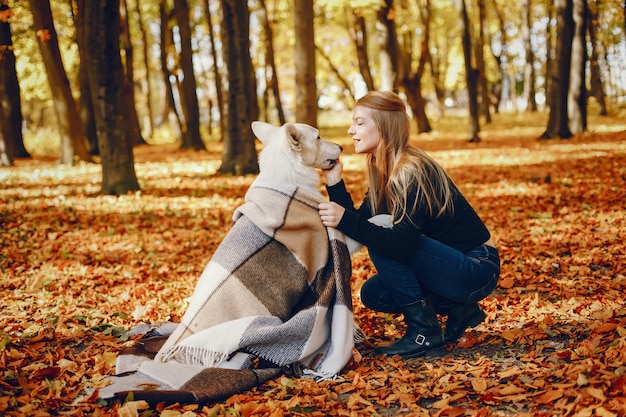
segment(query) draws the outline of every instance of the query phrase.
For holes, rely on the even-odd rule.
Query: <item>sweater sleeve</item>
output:
[[[372,217],[372,212],[366,200],[357,210],[350,195],[346,190],[345,183],[341,182],[327,188],[330,199],[346,209],[337,229],[377,253],[395,259],[405,259],[410,255],[421,234],[421,223],[422,215],[406,216],[400,223],[394,224],[392,229],[370,223],[368,219]]]
[[[453,183],[454,209],[452,213],[448,213],[438,217],[431,215],[423,205],[418,205],[415,212],[408,216],[404,216],[400,222],[393,225],[391,229],[376,225],[368,221],[373,215],[366,198],[362,206],[355,210],[353,201],[343,182],[327,188],[331,200],[341,205],[346,209],[337,229],[377,253],[390,258],[400,260],[407,258],[415,251],[422,234],[465,253],[489,239],[490,233],[480,218]],[[407,206],[411,207],[417,195],[410,192]]]

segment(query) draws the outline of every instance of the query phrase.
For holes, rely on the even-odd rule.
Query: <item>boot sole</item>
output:
[[[434,358],[443,356],[446,352],[446,351],[445,347],[441,347],[439,348],[433,349],[426,351],[425,351],[410,355],[403,355],[401,356],[405,359],[420,358]]]

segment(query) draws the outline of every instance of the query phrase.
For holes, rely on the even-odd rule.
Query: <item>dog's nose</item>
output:
[[[342,145],[338,145],[341,152],[342,150],[343,152],[343,146]]]

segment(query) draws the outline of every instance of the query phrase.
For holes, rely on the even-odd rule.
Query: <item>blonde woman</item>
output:
[[[333,169],[323,171],[330,200],[319,205],[319,214],[324,225],[336,228],[367,247],[377,273],[367,280],[360,291],[364,306],[377,311],[403,314],[407,330],[401,339],[375,349],[377,354],[400,355],[406,358],[439,356],[445,353],[445,344],[458,341],[468,327],[475,327],[487,317],[477,302],[490,294],[496,286],[500,272],[499,256],[488,229],[440,165],[425,152],[409,144],[410,121],[403,100],[394,92],[372,91],[358,100],[353,111],[353,119],[348,134],[352,136],[356,153],[367,155],[367,170],[369,187],[364,201],[357,210],[341,176],[343,166],[340,161]],[[392,220],[390,227],[379,226],[367,220],[378,214],[389,214]],[[447,316],[444,332],[436,314]]]

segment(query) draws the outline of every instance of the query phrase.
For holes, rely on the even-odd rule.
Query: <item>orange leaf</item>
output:
[[[508,289],[513,288],[515,284],[515,280],[511,277],[503,277],[505,278],[501,278],[498,282],[498,284],[501,288]]]
[[[560,398],[564,395],[564,390],[562,389],[559,389],[555,390],[551,390],[546,392],[537,398],[537,403],[542,404],[547,404],[552,402]]]
[[[607,333],[612,331],[616,329],[617,328],[617,324],[613,323],[605,323],[593,330],[596,333]]]

